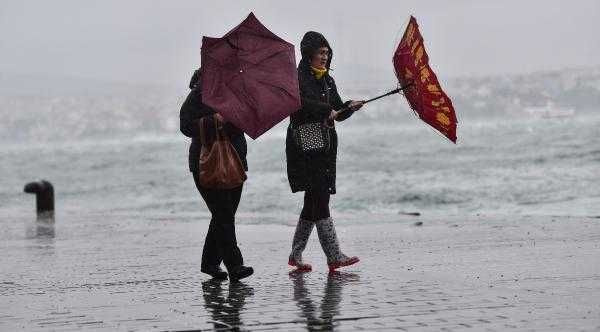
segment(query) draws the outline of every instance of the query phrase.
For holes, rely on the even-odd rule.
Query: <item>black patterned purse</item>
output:
[[[292,126],[292,131],[296,144],[301,152],[308,155],[321,153],[329,151],[330,147],[330,128],[325,120],[324,122],[312,122],[306,123],[296,126]],[[327,80],[323,80],[323,96],[327,96],[326,97],[324,102],[329,103],[329,91],[330,89]]]
[[[330,147],[330,136],[329,127],[323,123],[319,122],[312,122],[292,127],[293,134],[297,145],[301,152],[308,154],[322,153],[328,151]]]

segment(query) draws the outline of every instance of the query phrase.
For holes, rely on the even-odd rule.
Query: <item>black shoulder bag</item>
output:
[[[296,126],[292,125],[291,127],[294,139],[296,144],[302,153],[309,154],[316,154],[326,152],[330,149],[330,128],[326,123],[327,120],[323,122],[312,122],[306,123]],[[328,86],[325,80],[325,88],[327,99],[327,103],[329,103],[329,95]]]

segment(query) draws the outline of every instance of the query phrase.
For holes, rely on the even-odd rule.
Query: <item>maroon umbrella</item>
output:
[[[202,70],[202,90],[203,102],[219,113],[227,120],[255,139],[301,107],[295,57],[294,46],[274,34],[261,24],[252,12],[243,22],[221,38],[203,37],[201,50]]]

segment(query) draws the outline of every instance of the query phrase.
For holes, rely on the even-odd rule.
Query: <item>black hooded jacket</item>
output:
[[[302,58],[298,67],[298,75],[302,108],[291,115],[286,140],[286,154],[288,179],[292,192],[305,191],[324,191],[334,195],[336,191],[336,182],[337,134],[334,126],[330,130],[331,141],[329,150],[320,154],[307,156],[301,152],[293,139],[292,128],[302,124],[314,122],[323,122],[329,117],[331,110],[339,110],[346,105],[339,96],[334,80],[329,74],[329,70],[333,53],[331,48],[323,35],[317,32],[309,31],[304,36],[301,42],[301,50]],[[328,47],[330,51],[327,67],[328,71],[324,76],[317,80],[310,67],[310,60],[319,48],[324,46]],[[346,111],[338,117],[336,121],[343,121],[352,115],[353,111]]]
[[[186,136],[192,138],[189,150],[189,168],[191,172],[199,172],[199,158],[202,146],[200,142],[200,133],[199,120],[204,117],[211,116],[216,112],[212,108],[202,103],[200,71],[196,70],[190,82],[190,88],[191,90],[183,104],[180,111],[180,131]],[[227,122],[224,127],[227,134],[234,148],[238,154],[245,170],[248,171],[247,161],[246,157],[247,153],[247,143],[244,134],[241,130]],[[209,121],[206,128],[208,137],[214,137],[214,125]]]

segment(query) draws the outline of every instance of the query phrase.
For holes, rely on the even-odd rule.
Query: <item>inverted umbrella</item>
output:
[[[201,50],[202,70],[202,90],[203,102],[254,139],[258,137],[301,107],[295,57],[294,46],[277,36],[260,23],[252,12],[243,22],[220,38],[203,37]]]
[[[424,47],[424,42],[415,18],[411,16],[409,23],[393,57],[394,70],[401,87],[374,98],[364,101],[367,103],[402,91],[410,106],[418,115],[424,121],[439,131],[456,144],[456,128],[457,122],[454,108],[450,99],[442,89],[437,78],[428,63],[429,59]]]
[[[457,121],[453,105],[450,99],[442,89],[436,76],[429,65],[429,59],[424,47],[424,42],[415,18],[411,16],[409,23],[393,57],[393,62],[397,77],[401,85],[412,84],[410,88],[405,90],[404,94],[411,108],[418,114],[421,119],[439,131],[456,144],[456,129]]]

